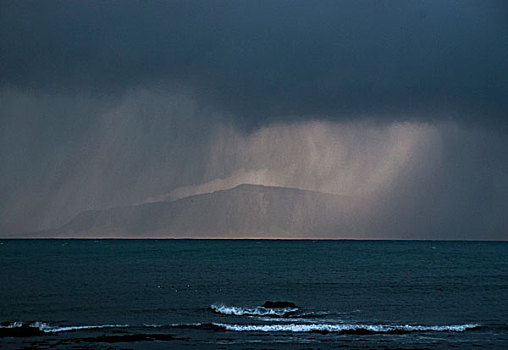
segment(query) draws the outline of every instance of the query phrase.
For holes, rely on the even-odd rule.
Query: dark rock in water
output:
[[[274,302],[270,301],[266,301],[262,306],[266,308],[296,308],[296,306],[294,303],[285,301],[278,301]]]

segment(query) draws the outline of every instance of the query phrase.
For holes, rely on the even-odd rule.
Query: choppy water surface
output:
[[[334,241],[131,240],[2,240],[0,244],[0,347],[5,348],[192,348],[256,349],[391,348],[423,349],[428,348],[508,348],[508,243],[494,242]],[[265,301],[286,302],[271,305]]]

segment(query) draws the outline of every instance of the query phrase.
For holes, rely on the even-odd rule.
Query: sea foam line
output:
[[[239,307],[213,304],[210,307],[214,312],[225,315],[240,316],[275,316],[282,317],[298,311],[298,308],[279,308],[275,309],[262,307],[261,306],[254,308],[245,308]]]
[[[43,332],[48,333],[55,333],[71,331],[80,330],[94,329],[109,328],[118,328],[127,327],[130,325],[124,324],[116,324],[94,325],[70,326],[52,326],[47,323],[38,321],[27,324],[20,321],[16,321],[6,326],[0,326],[0,328],[11,329],[25,327],[35,328]]]
[[[356,332],[379,333],[386,333],[399,332],[403,333],[416,332],[463,332],[469,329],[479,328],[479,324],[448,325],[422,326],[424,325],[379,325],[357,324],[281,324],[259,325],[248,325],[217,323],[213,324],[217,326],[229,331],[250,332],[326,332],[335,333]]]

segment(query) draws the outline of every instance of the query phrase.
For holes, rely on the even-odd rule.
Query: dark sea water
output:
[[[508,242],[324,241],[208,240],[1,240],[0,248],[0,348],[125,349],[178,349],[182,348],[211,349],[321,349],[336,348],[371,349],[508,348]],[[267,301],[288,301],[296,305],[282,308],[261,307]]]

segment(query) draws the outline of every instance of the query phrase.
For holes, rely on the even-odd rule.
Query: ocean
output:
[[[216,240],[0,240],[0,348],[71,349],[263,349],[464,349],[491,348],[508,349],[508,242],[408,241]]]

